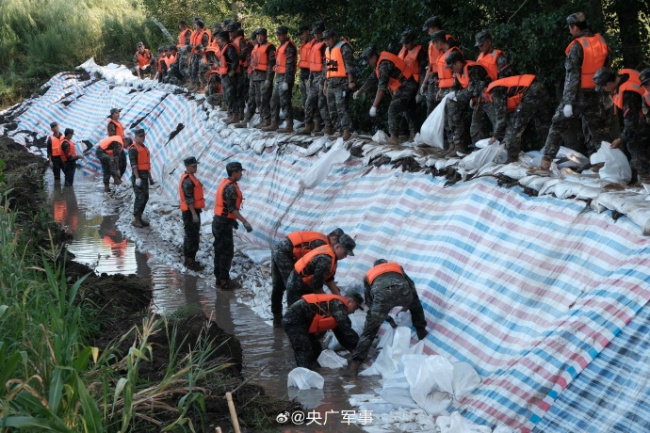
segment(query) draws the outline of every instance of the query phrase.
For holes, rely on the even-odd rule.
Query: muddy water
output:
[[[213,287],[211,278],[204,279],[185,274],[156,263],[156,258],[137,251],[134,243],[122,236],[115,226],[118,215],[117,203],[112,204],[101,191],[101,182],[93,176],[77,172],[74,187],[64,187],[53,184],[52,175],[49,171],[46,178],[54,216],[74,237],[67,248],[76,256],[76,260],[89,266],[99,273],[109,273],[136,274],[150,282],[154,289],[154,311],[172,311],[185,305],[200,305],[207,316],[212,316],[224,331],[234,334],[240,340],[244,355],[244,374],[248,377],[255,375],[253,382],[263,386],[270,395],[281,398],[297,398],[308,410],[319,412],[321,420],[314,420],[318,416],[312,415],[311,425],[293,426],[291,422],[277,426],[280,432],[328,432],[361,431],[359,427],[349,424],[341,411],[356,411],[348,402],[350,395],[370,392],[379,385],[375,378],[363,378],[350,383],[342,379],[340,370],[321,369],[320,373],[325,379],[325,389],[302,391],[285,386],[287,375],[294,365],[292,350],[282,330],[273,328],[263,321],[247,306],[237,302],[235,294],[221,291],[217,294]],[[327,423],[323,419],[328,412]]]

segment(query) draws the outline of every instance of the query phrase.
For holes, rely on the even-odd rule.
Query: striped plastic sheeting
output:
[[[417,285],[430,327],[425,351],[471,363],[484,379],[482,385],[455,406],[474,422],[493,425],[499,422],[530,432],[567,388],[639,312],[650,298],[649,244],[626,217],[614,222],[608,213],[581,212],[585,203],[548,197],[530,198],[517,188],[503,189],[487,177],[445,188],[444,181],[427,176],[364,166],[358,158],[336,166],[325,180],[314,189],[302,190],[297,182],[317,157],[305,157],[297,150],[271,148],[259,155],[232,145],[219,134],[223,124],[209,120],[202,106],[179,95],[134,91],[128,87],[109,88],[100,82],[86,88],[86,93],[65,109],[35,100],[30,109],[17,120],[22,124],[46,124],[55,118],[72,112],[76,103],[97,107],[76,117],[73,127],[91,131],[93,137],[102,135],[111,98],[124,98],[125,123],[138,121],[149,131],[147,142],[152,150],[153,171],[171,201],[177,200],[177,181],[182,170],[182,159],[193,154],[201,160],[198,175],[206,187],[209,208],[213,205],[213,195],[228,160],[240,159],[247,170],[241,183],[245,198],[242,211],[255,228],[254,233],[237,235],[263,248],[292,231],[304,229],[327,231],[339,226],[357,239],[356,255],[341,262],[337,276],[343,284],[358,284],[373,261],[379,256],[402,263]],[[167,138],[180,122],[186,126],[171,142]]]
[[[646,305],[641,311],[560,396],[554,405],[536,427],[534,433],[540,433],[552,431],[567,432],[650,432],[650,338],[650,306]]]

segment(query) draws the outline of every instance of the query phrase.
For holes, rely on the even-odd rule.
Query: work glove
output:
[[[281,85],[281,90],[284,91],[288,91],[289,89],[288,83],[284,82]]]
[[[385,319],[390,325],[393,329],[397,328],[398,325],[397,324],[393,318],[389,316]]]
[[[357,100],[360,94],[360,91],[358,90],[353,93],[353,100]]]
[[[230,78],[234,78],[235,76],[235,72],[234,70],[230,70],[228,73],[228,75]]]
[[[562,113],[563,111],[563,115],[567,118],[571,118],[573,115],[572,105],[568,104],[566,104],[563,108]]]
[[[423,340],[428,334],[428,333],[425,328],[416,328],[416,333],[419,340]]]
[[[418,93],[415,98],[416,103],[419,104],[423,101],[423,97],[422,95]]]
[[[246,222],[247,223],[243,223],[244,227],[248,233],[252,232],[253,230],[252,225],[251,227],[250,223]]]
[[[370,117],[376,117],[377,113],[377,108],[374,106],[373,105],[370,109],[369,114]]]
[[[137,178],[135,181],[135,186],[137,187],[141,187],[142,183],[142,182],[141,178]]]
[[[197,214],[193,214],[192,219],[193,224],[198,224],[199,222],[199,215]]]

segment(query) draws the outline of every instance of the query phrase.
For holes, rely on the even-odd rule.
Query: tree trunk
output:
[[[624,67],[636,69],[643,65],[645,48],[642,43],[641,36],[642,26],[639,18],[640,12],[640,4],[636,2],[632,2],[624,0],[616,0],[614,3],[614,10],[617,16],[620,30],[620,36],[622,47]]]

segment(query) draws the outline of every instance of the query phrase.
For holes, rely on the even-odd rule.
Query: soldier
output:
[[[354,75],[355,65],[352,48],[348,42],[344,39],[340,40],[334,30],[326,30],[323,35],[325,41],[327,45],[325,52],[326,64],[326,73],[324,86],[324,90],[327,96],[327,100],[330,116],[330,118],[338,118],[338,128],[341,136],[345,142],[351,138],[352,123],[349,114],[349,98],[350,94],[356,87]]]
[[[230,270],[234,253],[233,229],[238,227],[237,219],[242,223],[247,232],[252,232],[253,228],[240,212],[243,196],[237,184],[242,177],[244,170],[240,162],[231,162],[226,165],[227,177],[222,179],[219,183],[215,197],[214,216],[212,223],[212,232],[214,236],[214,272],[216,279],[216,286],[224,290],[234,290],[240,288],[238,284],[230,278]]]
[[[328,235],[322,233],[309,231],[294,232],[278,242],[274,245],[271,258],[272,285],[271,304],[271,308],[274,318],[273,322],[275,327],[280,327],[282,318],[282,301],[287,284],[288,279],[297,261],[309,252],[320,246],[328,244],[333,245],[339,241],[340,236],[344,233],[342,229],[337,228]],[[335,294],[340,292],[333,281],[326,283]]]
[[[203,85],[203,78],[200,73],[201,63],[204,49],[209,45],[212,36],[210,31],[205,28],[205,22],[200,19],[195,19],[194,24],[194,30],[191,36],[191,44],[192,48],[191,51],[190,70],[189,68],[191,82],[194,86],[193,90],[196,90]]]
[[[388,110],[388,126],[390,134],[389,144],[395,145],[399,144],[399,119],[402,114],[406,116],[409,126],[411,137],[415,136],[416,130],[415,115],[415,97],[419,87],[413,76],[413,72],[410,66],[406,65],[405,61],[390,52],[384,51],[379,54],[374,47],[368,47],[363,52],[361,56],[374,71],[363,86],[353,94],[354,99],[371,87],[376,83],[378,88],[369,114],[370,117],[375,117],[380,103],[386,93],[390,93],[392,97]]]
[[[248,123],[254,115],[256,107],[259,108],[261,121],[256,127],[261,128],[271,125],[270,102],[275,62],[275,46],[267,41],[267,29],[261,28],[256,31],[256,44],[251,53],[249,69],[249,86],[248,103],[244,120],[240,123],[236,124],[236,127],[246,127]]]
[[[230,33],[226,31],[222,31],[217,34],[217,41],[219,45],[218,52],[218,72],[221,78],[221,84],[223,92],[223,98],[227,107],[229,116],[225,121],[226,124],[235,123],[239,121],[239,107],[238,102],[241,96],[237,93],[238,87],[238,77],[241,71],[239,56],[235,47],[230,41]]]
[[[197,170],[198,160],[193,156],[184,159],[185,173],[181,175],[178,187],[185,235],[183,244],[184,266],[193,271],[200,271],[204,269],[204,265],[196,261],[196,254],[199,248],[200,241],[201,213],[205,206],[204,191],[203,185],[195,176]]]
[[[125,138],[124,128],[121,122],[119,121],[121,113],[121,109],[117,108],[113,108],[110,110],[109,119],[107,125],[107,132],[109,137],[116,135]],[[124,146],[118,153],[119,169],[120,179],[126,170],[127,162],[127,156],[126,151]]]
[[[244,37],[244,33],[239,22],[235,22],[228,25],[226,29],[230,34],[231,43],[236,49],[239,60],[239,65],[240,71],[235,74],[235,84],[237,97],[234,102],[235,106],[234,108],[237,115],[237,122],[231,123],[237,123],[244,118],[246,98],[248,94],[248,80],[246,70],[248,68],[251,50],[251,46],[248,40]]]
[[[119,155],[122,150],[123,145],[131,146],[131,138],[124,138],[118,135],[114,135],[106,138],[99,142],[96,148],[96,155],[102,166],[103,176],[104,192],[110,192],[109,184],[110,182],[110,178],[113,177],[115,185],[120,185],[121,181],[120,176]]]
[[[436,65],[439,57],[444,54],[444,51],[439,50],[434,42],[430,41],[427,52],[428,64],[427,70],[421,82],[420,86],[419,95],[426,97],[427,107],[427,117],[434,109],[438,103],[436,96],[438,91],[437,82],[437,72]],[[426,20],[421,30],[425,32],[430,36],[442,30],[442,23],[439,17],[433,16]],[[450,35],[445,35],[450,39]]]
[[[324,75],[325,51],[327,47],[323,38],[323,33],[325,29],[324,24],[319,21],[314,24],[312,28],[312,32],[314,36],[309,57],[309,64],[310,74],[308,87],[309,91],[305,105],[305,127],[297,133],[302,135],[317,134],[321,134],[321,128],[325,127],[324,134],[331,135],[334,131],[327,105],[327,99],[324,89]]]
[[[133,60],[136,65],[136,74],[138,78],[143,79],[146,73],[147,74],[151,75],[151,68],[152,56],[149,50],[145,48],[144,43],[139,41],[136,47],[137,49],[135,54]]]
[[[394,322],[388,315],[392,309],[398,306],[406,308],[411,312],[413,325],[416,330],[417,337],[421,340],[427,337],[426,328],[427,324],[424,314],[414,283],[398,263],[388,262],[383,259],[378,259],[364,277],[365,297],[366,303],[369,308],[363,330],[357,345],[352,354],[352,360],[349,367],[351,373],[356,376],[360,366],[366,359],[371,345],[383,321],[388,320],[393,326]]]
[[[518,161],[521,148],[521,139],[526,127],[534,120],[538,137],[546,137],[550,126],[549,95],[542,83],[536,80],[536,75],[518,75],[497,80],[490,83],[482,97],[484,103],[492,103],[495,117],[495,128],[489,143],[491,144],[497,140],[505,144],[508,154],[507,164]]]
[[[271,124],[261,129],[264,131],[277,131],[283,133],[288,133],[293,132],[293,121],[292,92],[296,73],[297,53],[297,46],[288,38],[288,28],[285,26],[279,26],[276,31],[276,35],[280,45],[276,51],[275,56],[275,65],[273,69],[275,73],[275,82],[271,99]],[[286,122],[286,128],[278,129],[280,121],[280,110],[284,110]]]
[[[339,236],[339,242],[332,245],[325,245],[312,250],[297,261],[287,280],[286,290],[287,306],[291,306],[295,302],[303,295],[311,293],[323,293],[323,284],[327,285],[335,294],[339,294],[337,286],[333,283],[338,261],[343,259],[348,256],[354,256],[353,250],[356,244],[352,238],[346,234]]]
[[[178,72],[185,78],[189,77],[188,62],[191,49],[191,41],[192,31],[185,20],[180,20],[178,24],[179,31],[178,40],[176,47],[178,52]]]
[[[620,136],[612,141],[611,148],[619,148],[625,146],[631,158],[631,165],[636,170],[639,184],[650,184],[650,154],[648,146],[650,142],[650,127],[647,123],[642,111],[645,91],[642,85],[640,74],[636,70],[628,69],[622,69],[617,73],[609,67],[605,67],[598,70],[593,79],[596,84],[596,90],[612,96],[613,103],[615,112],[622,118],[622,130]],[[643,79],[647,83],[648,77],[644,74]]]
[[[51,164],[55,183],[60,181],[60,176],[63,166],[63,162],[61,158],[61,142],[64,137],[61,133],[57,122],[51,122],[50,126],[52,134],[48,136],[46,143],[47,153],[49,161]]]
[[[587,149],[589,154],[595,152],[602,141],[610,141],[609,124],[609,112],[604,106],[602,97],[595,89],[596,85],[593,79],[595,72],[604,66],[608,66],[610,62],[608,45],[600,34],[593,34],[589,28],[585,16],[581,11],[570,15],[567,19],[568,29],[573,39],[565,50],[567,57],[565,63],[566,72],[562,100],[553,117],[551,125],[543,151],[544,155],[541,162],[538,174],[548,175],[551,163],[557,154],[562,140],[562,134],[569,129],[572,117],[579,117],[589,132],[587,139]]]
[[[313,44],[311,37],[310,26],[304,25],[299,27],[298,35],[301,42],[299,53],[299,57],[298,64],[300,80],[299,87],[301,96],[301,100],[304,108],[306,104],[306,100],[308,92],[308,86],[310,71],[309,65],[311,48]]]
[[[410,68],[413,74],[413,78],[418,85],[423,81],[427,71],[427,53],[422,49],[422,45],[417,43],[415,31],[408,29],[402,33],[401,38],[402,47],[398,55],[400,59],[404,60],[405,64]]]
[[[135,140],[129,151],[129,157],[132,173],[132,184],[135,196],[134,201],[134,219],[132,225],[138,228],[146,227],[150,225],[147,221],[143,220],[142,216],[149,198],[149,185],[154,185],[155,183],[151,173],[150,153],[144,142],[145,138],[145,133],[144,129],[137,129],[135,132]]]
[[[61,142],[61,159],[63,162],[63,171],[65,178],[64,186],[73,186],[76,167],[76,161],[80,158],[77,154],[75,144],[71,141],[74,134],[74,130],[70,128],[65,128],[64,137]]]
[[[351,351],[357,346],[360,337],[353,329],[348,315],[354,313],[356,309],[361,307],[363,300],[359,293],[354,292],[345,296],[326,294],[310,294],[304,296],[290,307],[281,322],[294,351],[297,367],[312,369],[318,366],[317,359],[322,351],[320,340],[321,335],[328,330],[332,330],[338,341],[347,349]]]

